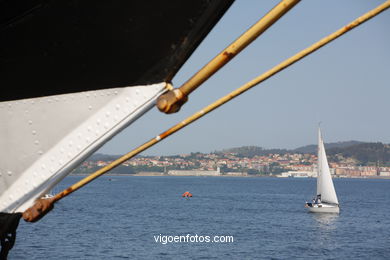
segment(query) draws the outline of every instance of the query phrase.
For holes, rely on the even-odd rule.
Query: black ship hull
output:
[[[179,0],[159,1],[97,1],[85,0],[61,1],[25,0],[19,1],[5,0],[0,2],[0,65],[1,69],[0,86],[7,91],[0,96],[0,101],[14,100],[19,99],[117,87],[148,84],[165,81],[170,81],[178,70],[231,4],[232,0],[219,0],[215,1],[201,0],[183,1]]]

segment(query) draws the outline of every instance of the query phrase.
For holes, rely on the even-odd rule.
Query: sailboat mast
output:
[[[317,195],[320,195],[321,193],[321,185],[320,180],[321,182],[321,177],[320,177],[322,173],[321,171],[322,167],[321,150],[322,145],[322,141],[321,130],[319,126],[318,131],[318,140],[317,157],[317,162],[318,160],[317,167]]]

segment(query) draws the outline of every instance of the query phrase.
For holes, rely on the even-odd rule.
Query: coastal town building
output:
[[[219,166],[216,171],[212,171],[208,170],[207,171],[201,170],[172,170],[168,171],[167,175],[180,176],[220,176],[221,174]]]
[[[244,176],[269,175],[281,177],[316,177],[316,169],[317,157],[312,154],[286,153],[287,154],[271,154],[260,156],[247,157],[239,156],[233,153],[212,153],[208,154],[196,153],[173,156],[139,156],[127,161],[122,164],[120,174],[124,173],[135,174],[151,172],[155,175],[190,176]],[[332,177],[390,177],[390,167],[368,166],[360,166],[353,163],[353,160],[345,160],[341,162],[329,162]],[[96,170],[109,164],[112,160],[105,160],[101,159],[95,161],[91,160],[84,162],[74,173],[88,173]]]

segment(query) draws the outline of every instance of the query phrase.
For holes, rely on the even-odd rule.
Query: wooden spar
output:
[[[196,73],[180,87],[164,94],[159,97],[157,101],[157,106],[159,110],[168,114],[178,112],[180,108],[187,100],[189,94],[197,88],[210,77],[237,55],[242,50],[252,42],[270,27],[301,0],[283,0],[278,4],[263,17],[244,33]]]
[[[36,204],[23,213],[23,218],[27,221],[34,222],[38,220],[52,208],[54,203],[70,194],[93,180],[145,150],[176,132],[210,112],[217,108],[258,84],[262,82],[301,59],[330,42],[385,10],[390,7],[390,0],[387,1],[370,11],[355,20],[337,31],[324,38],[279,64],[258,77],[247,83],[211,104],[174,126],[130,152],[92,174],[88,176],[61,192],[55,195],[52,199],[44,200],[38,200]]]

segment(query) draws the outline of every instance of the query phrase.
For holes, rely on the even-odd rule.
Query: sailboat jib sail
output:
[[[318,151],[317,174],[317,187],[316,196],[312,202],[306,202],[305,206],[309,209],[310,212],[323,213],[339,213],[339,204],[338,200],[332,179],[327,159],[326,153],[322,136],[320,128],[319,127],[318,134]]]

